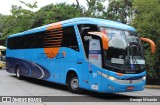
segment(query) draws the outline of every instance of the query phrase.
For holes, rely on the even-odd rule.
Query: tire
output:
[[[16,67],[16,76],[18,79],[22,79],[22,77],[21,72],[19,67]]]
[[[78,76],[75,74],[71,74],[68,78],[67,85],[68,83],[68,90],[72,92],[73,93],[81,93],[82,91],[83,90],[79,88],[79,83]]]
[[[1,70],[3,68],[1,67],[0,67]]]

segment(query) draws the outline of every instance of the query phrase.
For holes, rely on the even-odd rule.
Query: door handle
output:
[[[82,64],[82,62],[77,62],[77,64]]]

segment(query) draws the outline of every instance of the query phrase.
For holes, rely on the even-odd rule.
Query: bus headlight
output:
[[[146,76],[145,76],[141,78],[143,79],[142,80],[146,81],[144,80],[146,80]]]
[[[101,75],[106,78],[108,78],[108,75],[103,73]]]
[[[107,78],[113,81],[117,80],[116,79],[115,77],[110,76]]]
[[[112,76],[110,76],[101,72],[98,71],[99,74],[105,78],[110,79],[108,80],[114,81],[118,79]]]
[[[116,80],[116,78],[103,73],[102,72],[102,76],[111,80],[114,81]]]

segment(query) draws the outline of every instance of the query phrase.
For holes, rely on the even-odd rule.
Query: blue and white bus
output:
[[[85,89],[98,92],[107,93],[138,91],[143,90],[145,86],[146,78],[145,62],[141,42],[141,40],[151,43],[151,50],[154,54],[155,50],[155,46],[154,42],[149,39],[145,38],[140,38],[137,33],[135,28],[121,23],[108,20],[93,18],[74,18],[71,19],[47,25],[9,36],[7,40],[6,59],[6,70],[10,73],[15,73],[18,78],[25,76],[44,80],[61,84],[67,85],[69,90],[76,93],[80,92],[81,89]]]

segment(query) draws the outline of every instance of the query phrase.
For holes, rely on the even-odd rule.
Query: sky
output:
[[[4,15],[8,15],[12,13],[10,13],[11,7],[13,5],[22,6],[22,8],[28,9],[25,5],[19,2],[19,0],[1,0],[0,3],[0,13]],[[23,1],[27,3],[33,4],[35,1],[37,1],[38,8],[37,9],[37,10],[42,7],[49,4],[53,3],[54,4],[62,2],[70,3],[68,4],[76,3],[76,0],[22,0]],[[86,0],[79,0],[80,4],[84,6],[85,4],[86,6]],[[36,11],[35,9],[34,11]]]

